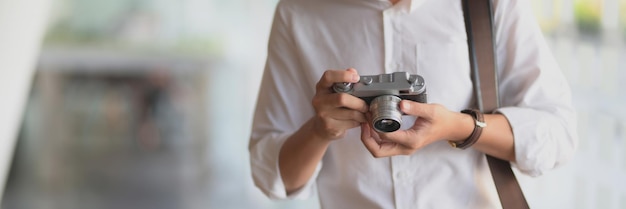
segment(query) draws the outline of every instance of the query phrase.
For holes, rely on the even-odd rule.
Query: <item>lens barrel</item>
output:
[[[377,97],[371,102],[370,107],[370,111],[372,115],[372,125],[376,131],[381,132],[392,132],[396,131],[400,128],[402,121],[402,113],[399,108],[399,104],[402,99],[398,97],[393,95],[384,95]]]

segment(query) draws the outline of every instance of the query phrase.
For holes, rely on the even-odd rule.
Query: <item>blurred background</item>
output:
[[[266,47],[272,16],[277,0],[234,0],[228,1],[206,0],[52,0],[45,34],[22,117],[14,155],[2,203],[3,208],[319,208],[316,198],[305,201],[270,201],[253,185],[250,173],[247,146],[253,109],[266,55]],[[626,109],[622,107],[626,100],[626,0],[531,0],[534,12],[550,46],[570,82],[579,116],[580,145],[577,154],[570,163],[539,178],[520,177],[529,202],[536,208],[626,208]]]

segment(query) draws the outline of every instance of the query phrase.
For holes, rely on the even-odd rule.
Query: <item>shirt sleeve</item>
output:
[[[267,61],[258,97],[249,145],[251,169],[255,185],[267,196],[273,199],[308,199],[316,190],[314,182],[321,168],[321,161],[318,165],[313,175],[303,188],[289,195],[286,194],[285,187],[280,174],[278,160],[279,152],[285,140],[302,126],[315,113],[310,102],[314,92],[309,81],[300,65],[295,43],[286,21],[283,0],[278,5],[275,13],[269,40]]]
[[[496,111],[505,115],[512,127],[514,138],[516,161],[515,166],[522,172],[532,176],[537,176],[550,169],[557,167],[571,158],[577,146],[576,115],[571,100],[570,88],[565,78],[548,48],[540,29],[533,15],[528,1],[520,0],[514,0],[500,1],[496,0],[494,4],[495,8],[494,20],[495,26],[496,43],[500,98],[503,107]]]

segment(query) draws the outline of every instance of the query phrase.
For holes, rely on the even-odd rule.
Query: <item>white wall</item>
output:
[[[28,93],[42,37],[45,31],[45,23],[47,19],[48,10],[50,1],[46,0],[0,0],[0,102],[0,199],[1,201],[3,191],[11,161],[22,114]]]

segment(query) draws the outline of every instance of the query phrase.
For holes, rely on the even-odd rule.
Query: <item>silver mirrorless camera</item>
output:
[[[395,73],[365,76],[361,76],[359,83],[334,83],[333,88],[334,92],[347,93],[357,97],[365,101],[369,106],[369,110],[371,114],[372,118],[371,124],[374,129],[379,132],[394,132],[400,128],[402,121],[401,117],[403,114],[400,110],[398,105],[401,100],[411,100],[416,102],[425,103],[427,102],[426,86],[423,77],[415,74],[410,74],[406,72],[395,72]]]

